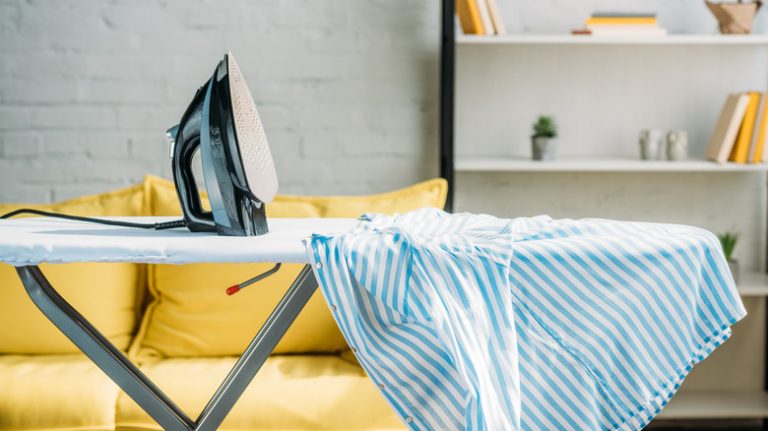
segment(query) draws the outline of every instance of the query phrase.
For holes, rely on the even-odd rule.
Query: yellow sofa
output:
[[[42,265],[43,271],[62,295],[123,351],[192,418],[196,417],[302,266],[286,265],[275,275],[234,296],[225,296],[224,287],[240,282],[270,267],[265,264],[141,265],[136,264],[90,264]],[[69,342],[31,303],[11,267],[0,263],[0,430],[156,430],[160,427]],[[224,422],[221,430],[396,430],[405,428],[351,355],[318,290]],[[355,217],[364,212],[402,212],[423,207],[443,207],[448,184],[437,178],[394,192],[369,196],[321,197],[279,196],[267,208],[268,217]],[[77,215],[180,215],[180,210],[172,182],[149,175],[141,184],[100,195],[34,207]],[[7,212],[24,205],[0,205],[0,214]]]

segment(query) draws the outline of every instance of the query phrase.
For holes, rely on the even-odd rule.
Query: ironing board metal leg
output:
[[[318,286],[310,267],[305,266],[206,406],[197,421],[193,421],[156,386],[118,349],[113,345],[89,322],[56,292],[37,266],[17,267],[18,274],[29,296],[41,311],[84,353],[165,430],[176,431],[208,431],[217,429],[300,312],[316,290]]]
[[[271,314],[204,409],[197,421],[196,431],[216,430],[244,391],[295,319],[316,290],[318,285],[310,266],[306,265]]]
[[[39,309],[84,353],[127,394],[166,430],[191,430],[196,425],[118,349],[110,342],[62,297],[58,293],[51,285],[37,266],[17,267],[18,274],[29,296]]]

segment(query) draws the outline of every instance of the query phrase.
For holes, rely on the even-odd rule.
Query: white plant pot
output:
[[[553,138],[541,137],[532,137],[532,156],[533,160],[554,160],[557,148],[557,140]]]

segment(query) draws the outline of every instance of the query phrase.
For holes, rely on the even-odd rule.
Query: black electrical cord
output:
[[[23,214],[30,214],[63,219],[103,224],[107,225],[136,228],[161,230],[181,227],[185,227],[186,225],[183,219],[159,223],[136,223],[87,217],[56,213],[28,208],[23,208],[1,215],[0,220],[7,219]],[[273,268],[246,281],[229,287],[226,290],[227,295],[233,295],[247,286],[270,276],[277,272],[281,268],[281,263],[277,263]]]
[[[158,223],[137,223],[103,219],[78,216],[50,212],[27,208],[22,208],[2,215],[0,215],[0,219],[8,219],[23,214],[31,214],[55,218],[96,223],[107,225],[116,226],[160,230],[169,229],[181,227],[185,227],[184,219]]]

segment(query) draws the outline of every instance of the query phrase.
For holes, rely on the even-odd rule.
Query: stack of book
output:
[[[611,12],[597,12],[585,20],[585,29],[581,30],[575,30],[573,34],[584,34],[596,36],[629,37],[642,37],[644,36],[653,37],[666,36],[667,30],[661,27],[658,22],[655,14],[651,13],[633,13]]]
[[[748,92],[728,95],[711,138],[707,154],[708,159],[721,163],[728,161],[739,163],[760,163],[768,161],[768,149],[765,144],[766,138],[766,124],[768,120],[768,109],[766,109],[766,93],[754,92]]]
[[[460,26],[464,34],[483,35],[504,35],[506,32],[498,7],[496,0],[456,0],[456,9],[459,20]]]

